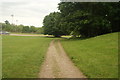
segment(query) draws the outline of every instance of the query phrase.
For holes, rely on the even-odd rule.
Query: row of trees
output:
[[[47,34],[57,36],[66,35],[70,34],[76,37],[78,36],[85,37],[91,37],[104,34],[113,32],[117,32],[120,31],[119,29],[120,15],[120,4],[119,2],[113,3],[112,2],[106,3],[100,3],[94,2],[96,3],[84,2],[62,2],[57,5],[59,5],[58,8],[60,11],[61,12],[55,12],[51,13],[44,18],[43,22],[44,34]]]
[[[5,23],[0,23],[2,26],[2,30],[5,31],[13,32],[26,33],[37,33],[42,34],[43,33],[43,29],[40,27],[38,28],[34,26],[30,26],[18,25],[10,24],[9,21],[6,20]]]

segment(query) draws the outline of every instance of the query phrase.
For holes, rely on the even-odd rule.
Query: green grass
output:
[[[2,73],[4,78],[37,78],[40,68],[42,61],[43,63],[44,57],[50,42],[53,39],[51,38],[38,37],[34,37],[28,36],[29,37],[23,36],[3,36],[3,49],[2,47],[3,53],[2,51],[3,55],[3,64],[2,68],[3,66],[3,71]]]
[[[103,35],[87,39],[81,40],[78,39],[74,40],[76,39],[66,40],[62,40],[62,44],[69,57],[70,57],[75,64],[87,77],[92,78],[117,78],[118,76],[118,33],[112,33],[104,35]]]
[[[2,36],[0,34],[0,80],[2,77]]]

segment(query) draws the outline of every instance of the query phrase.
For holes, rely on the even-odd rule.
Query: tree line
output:
[[[21,25],[10,24],[8,20],[6,20],[5,23],[0,23],[1,26],[2,24],[2,30],[5,31],[11,32],[24,33],[34,33],[43,34],[43,30],[42,27],[29,26],[25,26],[21,24]]]
[[[101,2],[103,3],[97,2],[66,2],[62,2],[58,4],[58,10],[61,12],[53,12],[48,15],[45,16],[43,22],[43,24],[44,34],[53,35],[57,37],[59,37],[63,35],[73,35],[75,37],[93,37],[99,35],[105,34],[107,33],[116,32],[120,31],[119,27],[120,23],[120,3],[118,2]]]

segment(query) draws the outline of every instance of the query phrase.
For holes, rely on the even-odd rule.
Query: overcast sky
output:
[[[57,6],[58,8],[58,2],[59,4],[60,0],[0,0],[0,22],[5,22],[3,21],[7,20],[11,23],[14,22],[12,23],[17,24],[30,25],[28,26],[32,25],[38,27],[40,27],[44,24],[42,24],[44,17],[50,13],[51,12],[58,11]],[[11,16],[11,15],[13,14],[14,15],[13,20]]]
[[[42,24],[44,17],[50,13],[51,12],[58,11],[57,6],[58,8],[58,2],[59,4],[60,0],[0,0],[0,22],[5,22],[3,21],[7,20],[11,23],[17,24],[30,25],[28,26],[32,25],[38,27],[40,27],[44,24]],[[118,0],[73,0],[76,1],[120,1]],[[13,20],[11,16],[11,15],[13,14],[14,15]],[[64,1],[70,1],[68,0],[61,0]]]

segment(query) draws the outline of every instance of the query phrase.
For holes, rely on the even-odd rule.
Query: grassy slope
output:
[[[31,36],[27,37],[23,36],[24,37],[20,36],[19,37],[17,36],[3,36],[3,77],[8,78],[33,78],[37,77],[38,72],[39,74],[39,69],[46,51],[50,41],[53,39],[51,38],[50,40],[50,38],[34,37],[29,37]]]
[[[87,77],[92,78],[114,78],[118,77],[118,33],[110,33],[112,34],[108,34],[100,36],[87,39],[83,40],[62,40],[62,44],[65,50],[71,58],[72,60],[75,64]]]
[[[1,80],[2,76],[2,36],[0,34],[0,80]]]

